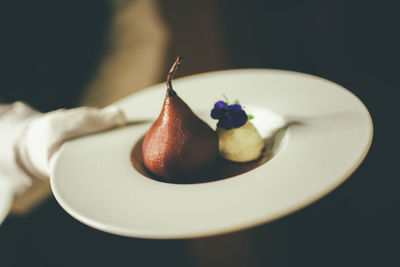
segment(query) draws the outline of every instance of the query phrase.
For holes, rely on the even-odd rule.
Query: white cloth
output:
[[[17,162],[15,148],[18,138],[29,123],[40,116],[40,113],[32,109],[28,106],[20,102],[17,102],[11,105],[0,105],[0,180],[2,180],[1,185],[3,187],[7,186],[16,193],[20,194],[28,187],[31,185],[32,181],[29,175],[24,170],[20,168]]]
[[[122,111],[113,105],[102,109],[83,107],[68,110],[62,109],[43,114],[38,112],[21,102],[17,102],[10,105],[0,105],[0,180],[3,185],[7,184],[16,195],[22,194],[31,184],[34,178],[49,178],[49,167],[51,158],[64,141],[80,136],[105,130],[114,127],[126,124],[126,119]]]

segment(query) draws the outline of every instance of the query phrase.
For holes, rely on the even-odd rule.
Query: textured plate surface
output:
[[[371,143],[373,128],[369,113],[357,97],[339,85],[314,76],[293,72],[274,70],[247,69],[213,72],[174,80],[174,88],[189,106],[209,123],[215,125],[207,116],[215,101],[221,99],[223,93],[232,99],[239,99],[255,117],[254,123],[264,136],[281,127],[286,127],[284,140],[272,159],[254,170],[228,179],[207,183],[179,185],[159,182],[143,176],[131,166],[129,159],[131,148],[146,132],[160,111],[166,89],[164,84],[157,85],[115,103],[124,110],[129,120],[143,122],[106,132],[73,140],[64,144],[52,162],[51,184],[55,197],[63,208],[74,217],[85,224],[104,231],[126,236],[150,238],[184,238],[217,234],[236,230],[267,222],[295,211],[317,200],[341,184],[359,165],[365,156]]]

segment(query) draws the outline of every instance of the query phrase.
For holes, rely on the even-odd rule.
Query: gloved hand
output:
[[[33,109],[21,102],[16,102],[9,105],[0,105],[0,187],[7,188],[12,191],[15,196],[19,196],[23,194],[28,187],[38,178],[45,179],[49,177],[49,169],[51,158],[64,141],[80,136],[105,130],[114,127],[126,124],[126,119],[121,110],[114,106],[110,106],[102,109],[95,108],[83,107],[68,110],[62,109],[43,114]]]

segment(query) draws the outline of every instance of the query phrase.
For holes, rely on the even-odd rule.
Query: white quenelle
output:
[[[220,155],[224,158],[231,161],[238,162],[246,162],[258,159],[261,155],[263,151],[264,147],[264,142],[259,133],[252,123],[249,120],[244,126],[227,130],[221,128],[217,128],[217,131],[219,139],[219,147]]]

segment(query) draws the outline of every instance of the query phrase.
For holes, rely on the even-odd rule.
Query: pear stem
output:
[[[167,76],[167,92],[169,96],[175,96],[177,95],[175,91],[173,90],[172,85],[172,80],[175,74],[175,73],[183,62],[184,61],[184,57],[182,56],[178,56],[176,60],[173,64]]]

